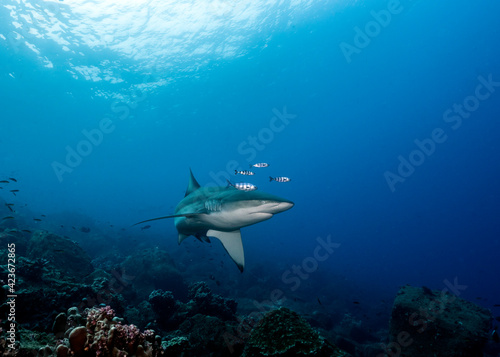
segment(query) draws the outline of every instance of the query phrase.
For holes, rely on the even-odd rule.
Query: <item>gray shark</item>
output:
[[[155,218],[139,222],[134,225],[161,219],[174,218],[175,226],[179,234],[178,239],[179,244],[189,236],[193,235],[201,241],[209,241],[209,237],[214,237],[220,240],[227,252],[242,272],[244,268],[244,254],[240,229],[269,219],[275,214],[288,210],[294,206],[293,202],[270,194],[258,191],[243,191],[231,186],[223,187],[201,187],[190,170],[190,180],[184,197],[176,207],[174,215]]]

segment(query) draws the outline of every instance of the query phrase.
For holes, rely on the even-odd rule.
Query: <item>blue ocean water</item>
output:
[[[118,246],[146,249],[157,246],[168,251],[184,267],[201,264],[237,297],[249,296],[252,285],[263,282],[269,291],[279,287],[288,297],[355,300],[368,305],[385,298],[390,302],[401,285],[408,284],[441,290],[454,283],[462,285],[461,296],[488,308],[499,303],[498,256],[500,248],[498,139],[500,111],[499,24],[500,3],[491,0],[479,2],[390,1],[174,1],[39,1],[3,0],[0,9],[1,118],[0,125],[0,179],[17,178],[0,190],[1,199],[15,204],[21,217],[48,216],[28,229],[45,229],[68,235],[68,226],[89,226],[101,236],[99,247],[78,240],[87,249],[111,250]],[[192,237],[179,246],[173,221],[156,221],[148,231],[130,227],[134,222],[170,214],[184,195],[191,168],[199,184],[226,185],[226,177],[236,182],[233,168],[246,169],[257,161],[271,164],[245,180],[257,185],[259,189],[294,201],[296,206],[270,220],[242,229],[247,269],[241,274],[218,242],[201,245]],[[290,183],[269,182],[269,176],[288,176]],[[321,245],[328,254],[323,260],[314,254]]]

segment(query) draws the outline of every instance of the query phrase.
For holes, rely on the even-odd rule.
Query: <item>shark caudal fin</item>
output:
[[[208,230],[206,235],[210,237],[214,237],[220,240],[227,252],[236,264],[241,272],[243,272],[244,266],[244,254],[240,230],[237,230],[229,232],[219,231],[211,229]]]

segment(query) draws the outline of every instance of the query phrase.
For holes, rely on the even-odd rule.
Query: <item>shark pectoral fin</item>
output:
[[[243,271],[244,267],[244,254],[240,230],[230,231],[232,232],[226,232],[209,229],[206,235],[210,237],[214,237],[220,240],[227,252],[236,264],[241,272]]]
[[[153,221],[157,220],[161,220],[165,219],[181,217],[194,217],[200,213],[189,213],[187,214],[178,214],[174,215],[166,216],[150,219],[135,223],[130,227],[135,226],[144,223]]]
[[[181,233],[179,233],[178,238],[178,244],[181,244],[182,241],[188,237],[189,236]]]

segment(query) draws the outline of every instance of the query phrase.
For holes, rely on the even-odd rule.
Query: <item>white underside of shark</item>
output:
[[[242,191],[230,186],[226,187],[201,187],[190,171],[190,181],[184,199],[180,201],[175,210],[175,214],[143,221],[135,224],[174,217],[175,226],[179,234],[178,240],[179,244],[186,238],[192,235],[201,240],[208,240],[208,236],[219,239],[226,250],[241,271],[244,269],[245,261],[240,229],[269,219],[275,214],[285,211],[293,207],[294,203],[288,200],[266,193],[258,191]]]

